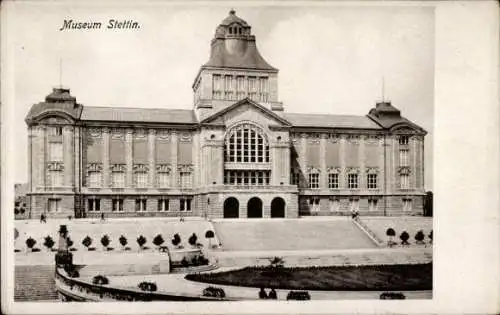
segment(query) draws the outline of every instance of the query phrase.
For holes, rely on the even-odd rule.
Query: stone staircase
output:
[[[27,301],[25,302],[38,301],[58,300],[54,278],[54,265],[31,265],[29,266],[15,266],[15,280],[14,301],[18,302]]]

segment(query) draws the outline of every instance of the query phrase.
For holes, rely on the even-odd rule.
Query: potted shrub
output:
[[[142,291],[146,291],[153,292],[157,291],[157,287],[156,283],[152,282],[142,281],[144,282],[139,283],[138,286]]]
[[[54,240],[52,239],[50,235],[49,235],[44,238],[44,242],[43,244],[49,251],[53,251],[53,247],[55,244]]]
[[[424,241],[425,237],[425,236],[422,230],[419,230],[415,235],[414,237],[416,241],[416,244],[420,244],[421,245],[426,243]]]
[[[401,244],[404,245],[409,245],[408,239],[410,238],[409,234],[405,231],[403,231],[400,236],[401,242],[402,240]]]
[[[178,248],[182,248],[181,247],[179,244],[181,243],[181,239],[179,234],[176,233],[173,238],[172,241],[171,241],[174,246]]]
[[[428,236],[430,240],[430,244],[433,244],[433,230],[431,230]]]
[[[189,237],[188,242],[192,247],[196,247],[197,243],[197,239],[198,239],[197,235],[194,233]]]
[[[143,235],[141,235],[137,238],[137,242],[141,250],[142,248],[143,250],[144,245],[146,244],[147,240]]]
[[[109,246],[110,242],[109,236],[107,235],[103,235],[100,241],[105,250],[106,251],[110,250]]]
[[[36,239],[35,241],[32,237],[30,237],[25,241],[26,245],[29,250],[33,251],[33,247],[34,247],[36,243]]]
[[[207,230],[205,234],[205,238],[207,238],[209,242],[209,247],[212,247],[211,242],[211,241],[215,236],[214,232],[211,230]]]
[[[123,250],[128,251],[126,250],[130,250],[130,247],[127,247],[128,241],[126,237],[122,235],[121,235],[119,239],[119,241],[121,245]]]
[[[91,251],[95,249],[90,247],[92,243],[92,238],[90,236],[86,236],[82,241],[82,244],[86,247],[88,251]]]
[[[391,248],[394,243],[393,240],[393,237],[395,237],[396,233],[394,229],[392,228],[388,228],[386,232],[386,234],[389,238],[388,243],[389,248],[390,246]]]
[[[157,246],[158,250],[164,242],[164,240],[161,234],[159,234],[155,236],[153,240],[153,244]]]
[[[222,298],[226,298],[224,297],[226,296],[224,291],[222,288],[212,287],[214,286],[209,286],[203,290],[203,296],[209,297]]]

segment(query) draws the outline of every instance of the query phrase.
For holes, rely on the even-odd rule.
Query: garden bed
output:
[[[246,267],[242,269],[216,273],[189,274],[185,277],[188,280],[213,284],[252,287],[260,287],[293,290],[330,290],[343,291],[347,290],[364,291],[393,291],[432,290],[432,263],[426,264],[362,266],[310,267],[273,268],[269,267]]]

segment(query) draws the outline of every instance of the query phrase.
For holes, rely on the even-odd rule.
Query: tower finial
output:
[[[229,15],[235,15],[236,11],[235,12],[234,8],[232,8],[229,13],[231,14]]]

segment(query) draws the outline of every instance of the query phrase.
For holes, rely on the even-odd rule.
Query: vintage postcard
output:
[[[303,307],[317,303],[393,303],[380,300],[401,300],[412,305],[434,305],[435,293],[434,211],[450,211],[434,206],[436,114],[436,4],[394,2],[374,3],[282,3],[62,2],[7,2],[2,8],[4,21],[2,82],[3,107],[7,107],[7,142],[15,143],[3,188],[11,191],[8,208],[3,204],[11,244],[5,246],[10,284],[1,299],[22,313],[95,312],[176,312],[211,304],[198,312],[248,304],[251,312],[279,310],[279,305]]]

